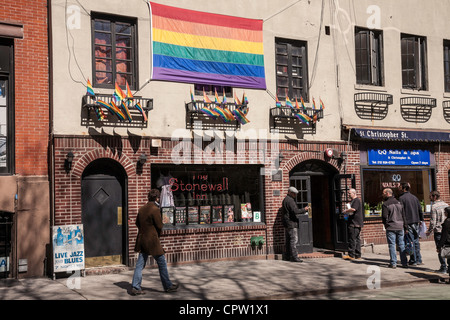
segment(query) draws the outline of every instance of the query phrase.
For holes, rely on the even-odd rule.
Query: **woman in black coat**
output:
[[[440,255],[441,250],[443,246],[449,247],[450,245],[450,206],[444,209],[444,214],[446,217],[442,225],[442,231],[441,238],[438,244],[437,245],[437,251]],[[450,258],[447,258],[447,264],[448,266],[450,262]],[[448,269],[449,273],[450,275],[450,269],[449,271]]]

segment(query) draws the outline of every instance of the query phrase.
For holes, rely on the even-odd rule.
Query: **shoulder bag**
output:
[[[450,246],[443,246],[441,249],[440,254],[442,258],[450,258]]]

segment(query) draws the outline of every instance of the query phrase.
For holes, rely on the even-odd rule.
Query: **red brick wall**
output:
[[[0,2],[0,21],[23,24],[24,39],[14,39],[15,61],[15,125],[16,173],[22,175],[48,175],[47,151],[48,147],[49,123],[49,65],[47,1],[39,0],[35,1],[13,0],[6,0]]]
[[[167,260],[172,263],[201,260],[218,259],[279,254],[283,253],[285,240],[284,231],[278,211],[289,184],[289,171],[305,160],[314,159],[327,162],[339,172],[343,173],[344,165],[333,159],[326,158],[323,151],[327,148],[333,148],[346,153],[348,158],[345,172],[356,174],[356,190],[361,193],[359,145],[355,144],[337,143],[309,143],[296,141],[279,143],[279,151],[284,157],[280,165],[283,172],[283,181],[272,181],[272,176],[265,176],[264,198],[265,202],[265,224],[259,224],[189,228],[163,231],[162,242],[167,254]],[[81,223],[81,178],[85,167],[97,158],[113,158],[125,168],[128,180],[128,200],[129,264],[134,265],[135,255],[133,251],[137,230],[134,224],[138,208],[146,202],[148,191],[151,185],[150,176],[150,164],[155,163],[172,164],[171,152],[180,142],[163,139],[161,148],[151,148],[151,139],[142,137],[138,147],[126,138],[102,137],[93,139],[89,137],[67,137],[55,137],[55,172],[56,176],[55,195],[55,224],[64,224]],[[380,219],[366,220],[362,235],[363,240],[368,244],[386,244],[385,236]],[[249,164],[248,152],[249,144],[236,147],[239,156],[233,153],[234,164]],[[68,175],[64,170],[64,160],[69,150],[75,154],[72,171]],[[136,174],[136,163],[141,153],[146,153],[148,159],[141,174]],[[266,242],[261,249],[249,246],[251,236],[263,236]],[[438,179],[443,179],[441,186],[449,181],[445,177],[446,171],[440,171]],[[194,146],[190,151],[193,155],[198,151]],[[450,155],[447,154],[448,166],[450,166]],[[280,195],[274,195],[274,191],[280,191]]]

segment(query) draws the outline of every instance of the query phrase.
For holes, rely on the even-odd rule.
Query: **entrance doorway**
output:
[[[127,259],[127,227],[126,223],[127,219],[126,196],[126,176],[124,170],[118,163],[113,160],[107,159],[100,159],[91,163],[85,170],[83,174],[81,187],[82,191],[82,222],[84,227],[85,237],[85,249],[86,259],[85,263],[86,267],[91,267],[124,264]]]
[[[299,243],[298,247],[299,253],[307,253],[313,251],[313,247],[332,250],[345,250],[347,246],[346,229],[342,227],[341,210],[335,210],[342,205],[341,195],[346,195],[346,191],[341,188],[341,176],[336,168],[323,161],[317,160],[309,160],[299,164],[290,171],[290,185],[296,187],[299,191],[297,198],[297,204],[301,209],[310,203],[312,210],[311,217],[303,216],[299,228]]]

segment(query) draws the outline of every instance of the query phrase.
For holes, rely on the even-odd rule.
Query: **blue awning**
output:
[[[450,142],[450,132],[444,131],[421,131],[405,130],[385,129],[363,128],[358,128],[349,126],[348,128],[360,139],[372,140],[391,141],[432,142]]]

